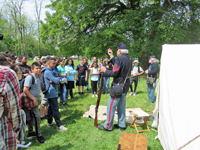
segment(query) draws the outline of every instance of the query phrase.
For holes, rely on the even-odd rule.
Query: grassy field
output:
[[[77,88],[74,89],[74,99],[68,100],[69,107],[59,105],[60,109],[60,115],[62,124],[65,124],[69,131],[64,132],[60,132],[56,131],[56,126],[49,128],[46,126],[48,121],[41,121],[41,127],[42,133],[44,137],[48,142],[42,145],[35,141],[36,139],[29,140],[32,142],[31,147],[38,150],[64,150],[68,149],[73,150],[116,150],[120,138],[122,133],[119,129],[115,129],[111,132],[101,131],[94,127],[94,120],[89,118],[83,118],[82,115],[88,110],[90,105],[96,105],[97,98],[92,98],[91,90],[91,86],[89,86],[90,92],[85,92],[85,96],[79,96],[77,92]],[[152,113],[155,106],[155,104],[148,101],[147,92],[147,88],[146,83],[145,76],[141,76],[138,87],[137,94],[136,96],[128,96],[129,92],[128,91],[126,103],[126,108],[141,108],[148,113]],[[148,150],[161,150],[163,149],[161,145],[159,140],[155,140],[156,135],[157,137],[157,132],[151,130],[151,132],[145,132],[139,134],[147,135],[147,140]],[[100,105],[106,106],[109,96],[110,95],[106,94],[101,97]],[[136,134],[136,129],[128,127],[131,124],[127,124],[127,128],[124,132]],[[103,124],[105,121],[98,121],[98,124]],[[149,125],[150,127],[153,121],[149,121]],[[75,60],[75,65],[79,64]],[[29,63],[33,63],[30,60]],[[26,139],[26,144],[28,141]]]

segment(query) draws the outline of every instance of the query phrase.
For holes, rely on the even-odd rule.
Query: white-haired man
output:
[[[128,51],[127,47],[124,43],[120,43],[117,47],[118,48],[117,53],[117,59],[115,59],[113,55],[113,51],[110,49],[108,49],[108,55],[110,55],[110,61],[114,66],[112,70],[107,69],[104,65],[103,67],[102,65],[101,72],[104,72],[104,77],[114,77],[111,87],[110,97],[107,106],[107,118],[104,124],[105,125],[98,125],[99,130],[112,131],[113,125],[113,121],[116,107],[117,107],[118,117],[118,124],[115,124],[114,127],[117,128],[122,129],[120,130],[124,131],[126,127],[125,116],[126,96],[127,93],[130,85],[130,79],[127,77],[131,75],[131,71],[130,66],[132,69],[132,60],[130,56],[128,55]],[[113,84],[124,84],[122,94],[120,97],[116,97],[113,93]]]
[[[158,62],[159,62],[154,55],[151,55],[149,59],[149,63],[151,64],[149,68],[149,70],[148,68],[145,72],[149,78],[150,77],[151,77],[155,79],[154,83],[152,84],[147,84],[147,88],[148,96],[150,102],[153,103],[155,102],[155,97],[154,93],[155,85],[157,77],[157,73],[159,69]]]

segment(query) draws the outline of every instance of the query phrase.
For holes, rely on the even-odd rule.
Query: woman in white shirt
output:
[[[97,89],[97,85],[99,72],[99,68],[97,66],[97,62],[93,62],[93,66],[90,70],[91,80],[92,91],[93,93],[92,97],[94,97],[94,93],[97,98],[97,93],[96,95]]]

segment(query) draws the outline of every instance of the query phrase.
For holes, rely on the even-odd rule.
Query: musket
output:
[[[101,93],[102,89],[101,91],[102,87],[103,75],[103,73],[101,73],[101,77],[99,85],[99,88],[97,101],[95,109],[95,117],[94,126],[96,127],[99,125],[97,124],[98,118],[97,120],[98,116],[98,110],[101,97]]]

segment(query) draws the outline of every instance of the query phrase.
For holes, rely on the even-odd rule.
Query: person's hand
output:
[[[106,66],[107,69],[109,69],[109,66]]]
[[[66,76],[70,75],[70,73],[67,73]]]
[[[51,79],[50,81],[49,81],[51,85],[52,83]]]
[[[113,57],[113,53],[112,49],[109,48],[108,51],[108,55],[111,57]]]
[[[131,76],[133,76],[133,73],[131,73]]]
[[[141,74],[139,73],[134,74],[137,76],[138,76]]]
[[[87,81],[87,78],[85,78],[85,81]]]
[[[35,98],[33,101],[36,108],[38,106],[38,102]]]
[[[77,81],[79,81],[79,78],[77,78]]]
[[[20,142],[17,138],[19,134],[19,133],[18,131],[15,135],[14,133],[14,136],[16,140],[17,144],[20,144]]]
[[[106,71],[106,67],[104,66],[101,67],[101,72],[105,72]]]
[[[145,70],[145,73],[148,74],[148,70]]]
[[[23,75],[25,76],[26,77],[30,74],[27,73]]]

